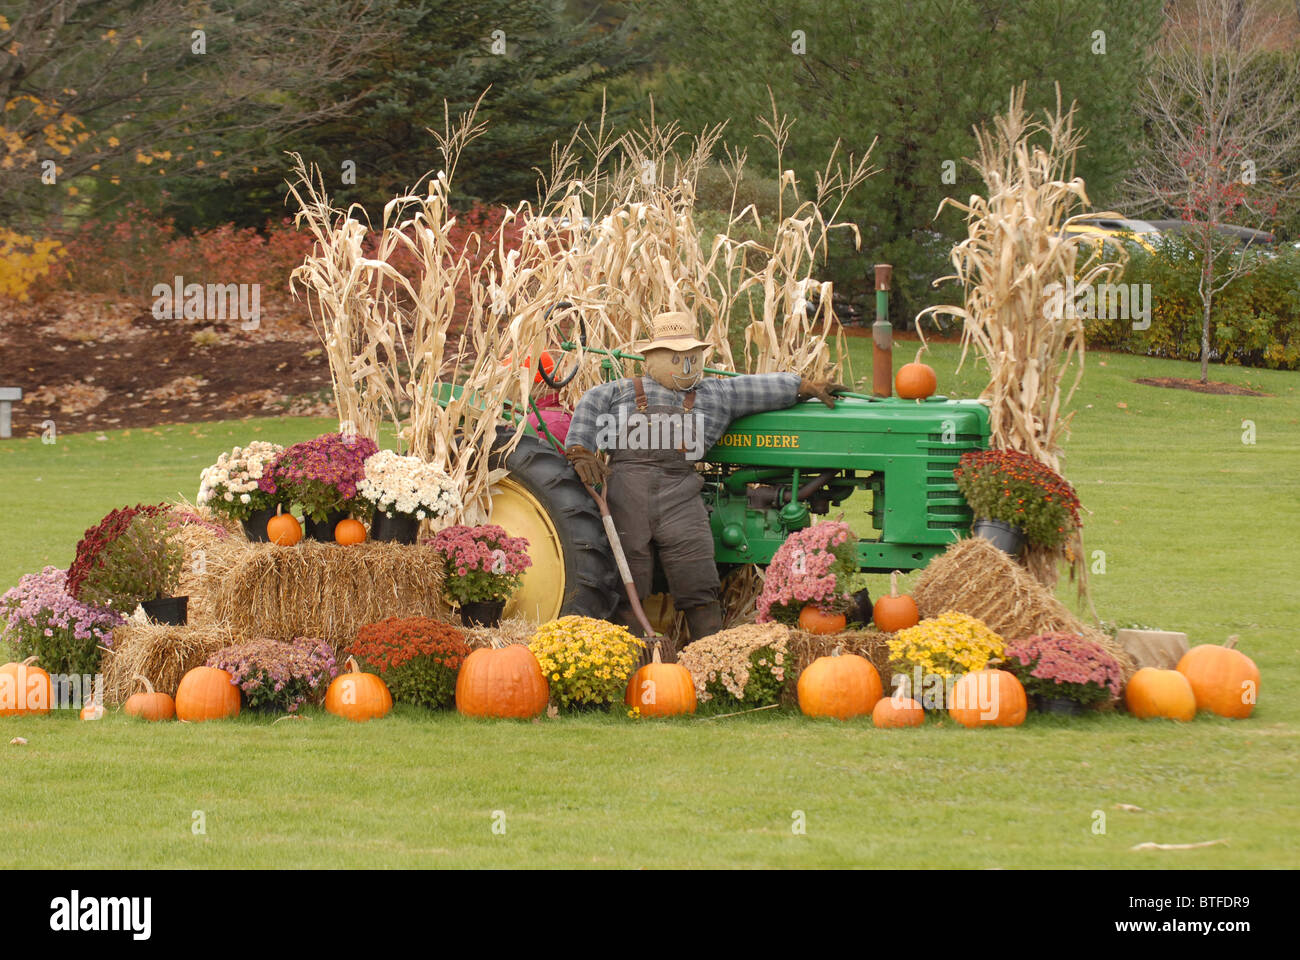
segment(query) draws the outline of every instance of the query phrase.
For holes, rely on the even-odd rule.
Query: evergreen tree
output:
[[[929,282],[944,273],[951,240],[964,234],[954,214],[933,219],[943,196],[963,196],[983,187],[961,160],[974,151],[971,129],[1004,107],[1013,85],[1027,81],[1030,106],[1054,105],[1056,81],[1066,102],[1079,101],[1079,124],[1090,131],[1079,169],[1094,204],[1104,204],[1125,173],[1139,129],[1134,108],[1145,56],[1160,22],[1161,0],[872,0],[710,0],[654,0],[669,42],[662,49],[672,63],[659,102],[662,112],[694,128],[731,117],[727,140],[750,147],[750,169],[771,177],[769,153],[752,137],[760,131],[754,117],[770,114],[768,86],[780,110],[797,119],[786,160],[809,185],[837,137],[859,153],[879,136],[872,160],[882,169],[855,196],[850,214],[863,231],[862,251],[856,254],[842,237],[831,276],[862,300],[870,289],[872,263],[895,263],[894,318],[904,323],[937,297]]]

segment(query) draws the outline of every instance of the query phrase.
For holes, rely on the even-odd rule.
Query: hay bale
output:
[[[792,629],[786,646],[794,662],[794,669],[787,670],[782,702],[788,705],[797,705],[797,683],[799,675],[818,657],[830,655],[837,645],[842,647],[842,653],[852,653],[863,657],[873,664],[880,676],[884,691],[887,695],[892,689],[891,682],[893,671],[889,664],[889,652],[887,644],[890,634],[870,628],[858,630],[847,630],[831,635],[812,634],[801,630]]]
[[[304,541],[293,547],[231,542],[217,544],[208,558],[209,571],[220,571],[214,594],[213,616],[240,636],[289,640],[299,636],[320,637],[341,646],[354,641],[361,626],[392,616],[448,619],[449,610],[442,598],[443,560],[431,546],[370,542],[349,546]]]
[[[990,542],[982,538],[973,537],[957,541],[929,563],[911,590],[922,618],[936,617],[949,609],[975,617],[1009,642],[1044,633],[1059,631],[1077,634],[1102,646],[1119,662],[1125,683],[1136,669],[1132,657],[1106,633],[1081,621],[1027,571]]]
[[[195,508],[185,503],[171,505],[170,513],[175,522],[172,529],[173,536],[183,545],[184,559],[176,595],[188,597],[187,616],[189,625],[206,625],[215,623],[213,608],[215,590],[225,572],[224,567],[217,561],[222,554],[217,550],[218,545],[225,543],[245,542],[242,532],[236,533],[206,508]]]
[[[516,616],[505,619],[496,627],[475,626],[461,629],[470,648],[475,649],[491,645],[494,639],[507,644],[527,644],[536,631],[538,625],[525,618]]]
[[[187,671],[203,664],[212,653],[235,640],[229,627],[220,624],[176,626],[169,626],[131,620],[113,630],[111,650],[105,653],[102,664],[106,702],[121,703],[134,691],[133,677],[138,674],[147,677],[158,691],[174,695],[180,680]]]

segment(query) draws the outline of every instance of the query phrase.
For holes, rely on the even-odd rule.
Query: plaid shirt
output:
[[[702,417],[705,451],[715,445],[734,420],[753,413],[792,406],[796,402],[800,379],[798,374],[772,373],[726,377],[709,377],[702,379],[695,389],[696,399],[692,412]],[[626,408],[625,417],[636,412],[636,396],[632,379],[622,379],[594,387],[583,394],[576,408],[566,439],[566,446],[579,446],[594,452],[600,416],[618,416],[620,408]],[[663,405],[681,409],[686,392],[670,390],[649,377],[643,377],[643,383],[648,406]]]

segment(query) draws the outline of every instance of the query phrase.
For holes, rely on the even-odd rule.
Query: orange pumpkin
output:
[[[327,691],[324,705],[328,712],[358,722],[385,716],[391,710],[393,703],[391,693],[381,678],[374,674],[362,672],[355,658],[349,656],[345,664],[346,672],[341,674],[332,681]]]
[[[900,398],[921,400],[933,395],[937,388],[937,377],[935,371],[928,365],[921,362],[920,358],[925,349],[923,346],[918,352],[914,361],[900,367],[895,376],[895,391]]]
[[[270,542],[282,546],[292,546],[296,544],[302,539],[303,533],[301,524],[290,514],[283,513],[280,505],[275,516],[271,517],[267,524],[267,537]]]
[[[873,726],[881,728],[890,728],[909,727],[923,725],[925,718],[925,712],[921,704],[911,698],[882,697],[873,708],[872,714]]]
[[[202,666],[193,669],[186,673],[180,682],[175,698],[175,714],[181,721],[199,722],[236,716],[240,713],[240,691],[227,671],[217,668]]]
[[[1186,722],[1195,718],[1197,706],[1196,698],[1191,685],[1185,676],[1177,670],[1168,670],[1146,667],[1134,672],[1125,689],[1125,701],[1130,713],[1139,718],[1164,717]]]
[[[879,597],[873,607],[872,618],[878,629],[890,633],[916,626],[920,620],[917,604],[910,595],[899,595],[898,590],[899,571],[894,571],[891,575],[890,595]]]
[[[842,654],[841,647],[837,646],[830,655],[817,658],[800,675],[797,685],[797,695],[801,711],[807,716],[828,716],[843,720],[871,713],[884,691],[876,668],[867,659],[855,654]]]
[[[965,674],[954,685],[949,713],[957,722],[969,728],[987,726],[1017,726],[1023,723],[1027,712],[1027,699],[1022,685],[1014,675],[1006,671],[994,669],[987,669]]]
[[[666,664],[661,662],[660,645],[656,640],[653,647],[652,662],[639,668],[630,679],[625,695],[625,705],[639,709],[640,716],[668,716],[694,713],[697,706],[697,697],[693,678],[688,670],[680,664]]]
[[[11,662],[0,667],[0,716],[21,716],[29,714],[48,714],[53,700],[52,680],[46,671],[35,665],[37,657],[31,656],[19,663]]]
[[[357,544],[366,541],[367,533],[365,527],[360,521],[352,518],[346,518],[335,525],[334,535],[336,543],[346,545]]]
[[[537,715],[546,709],[549,699],[549,687],[534,654],[523,644],[505,644],[495,638],[491,646],[473,651],[462,663],[457,680],[455,698],[458,711],[466,715],[514,718],[529,718]]]
[[[1235,648],[1238,637],[1233,635],[1223,645],[1203,644],[1190,649],[1178,662],[1176,669],[1187,678],[1194,693],[1197,707],[1228,718],[1247,718],[1253,713],[1260,686],[1261,674],[1253,660]]]
[[[142,683],[146,689],[142,692],[133,693],[125,702],[122,709],[128,715],[141,718],[151,722],[174,719],[176,715],[175,701],[170,695],[156,691],[147,677],[137,674],[132,679]]]
[[[846,615],[842,613],[829,614],[824,612],[815,604],[808,604],[802,608],[798,622],[800,629],[810,633],[822,635],[829,635],[837,633],[843,630],[847,623]]]

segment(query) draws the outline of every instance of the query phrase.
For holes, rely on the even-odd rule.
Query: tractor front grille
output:
[[[952,442],[944,443],[942,433],[926,434],[926,440],[916,444],[926,459],[927,528],[934,530],[954,530],[969,529],[973,521],[973,515],[953,479],[953,472],[963,454],[971,450],[983,449],[985,438],[978,434],[957,434],[951,438]]]

